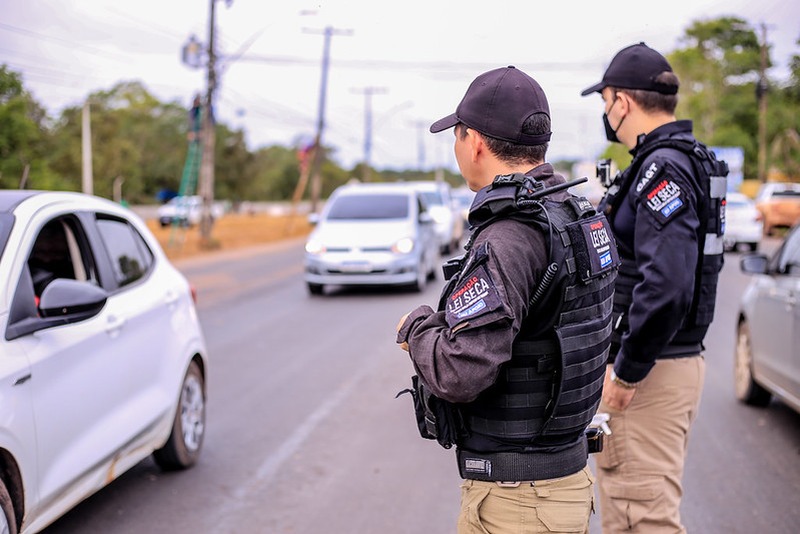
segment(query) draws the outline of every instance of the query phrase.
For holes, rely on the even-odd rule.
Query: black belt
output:
[[[586,467],[588,455],[586,439],[580,439],[575,445],[563,451],[544,453],[532,452],[526,453],[510,452],[488,453],[478,453],[462,449],[457,449],[457,458],[460,476],[464,479],[510,482],[543,480],[564,477],[575,473]]]

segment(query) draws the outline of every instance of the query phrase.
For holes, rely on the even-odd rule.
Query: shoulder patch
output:
[[[681,211],[685,206],[684,193],[679,184],[668,176],[664,176],[650,182],[647,187],[643,188],[643,193],[640,199],[648,212],[655,217],[662,224],[669,222],[675,214]]]
[[[636,192],[639,193],[642,191],[658,172],[660,168],[654,160],[645,171],[642,176],[639,180],[636,186]]]
[[[478,317],[502,307],[502,302],[491,278],[482,264],[458,283],[447,297],[446,302],[446,321],[451,328],[464,321]]]

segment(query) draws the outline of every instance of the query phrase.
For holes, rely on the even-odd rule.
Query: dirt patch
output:
[[[308,235],[312,228],[305,215],[228,214],[215,222],[212,230],[210,246],[205,247],[201,246],[199,227],[185,228],[174,226],[161,228],[157,220],[148,220],[147,225],[156,237],[167,255],[171,259],[182,259],[221,250],[229,250],[243,248]]]

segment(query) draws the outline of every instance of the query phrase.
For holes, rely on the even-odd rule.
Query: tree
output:
[[[49,169],[43,156],[47,151],[46,145],[48,140],[45,125],[47,118],[43,109],[24,88],[20,75],[3,65],[0,68],[0,188],[19,188],[25,176],[27,180],[25,185],[38,187],[57,184],[59,180]]]

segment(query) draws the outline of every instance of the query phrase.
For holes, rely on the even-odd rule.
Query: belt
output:
[[[586,439],[581,438],[576,444],[562,451],[545,453],[539,452],[513,452],[479,453],[459,448],[456,452],[460,476],[464,479],[511,483],[559,478],[573,474],[584,468],[587,464],[588,452]]]

